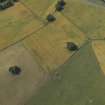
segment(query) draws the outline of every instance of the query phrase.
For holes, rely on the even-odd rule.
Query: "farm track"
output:
[[[15,42],[1,49],[0,48],[0,52],[1,52],[10,47],[15,45],[15,44],[19,43],[24,40],[33,35],[34,34],[35,34],[47,26],[49,24],[45,24],[41,26],[36,30],[29,34],[28,34],[24,37],[19,40],[18,40]]]
[[[25,3],[21,2],[20,2],[28,11],[29,9],[29,11],[32,15],[34,18],[35,19],[41,22],[43,24],[41,25],[37,28],[37,29],[30,33],[26,35],[22,38],[21,39],[16,41],[17,42],[14,42],[11,44],[1,49],[0,48],[0,52],[1,52],[9,48],[10,47],[11,47],[17,44],[26,39],[34,34],[35,34],[46,27],[48,24],[47,22],[43,21],[41,17],[39,17],[36,13],[32,11],[30,7],[28,7]],[[8,26],[8,22],[7,24],[1,27],[0,28],[4,28]]]
[[[34,18],[38,20],[44,24],[46,24],[46,22],[39,16],[29,7],[28,7],[24,2],[20,1],[21,4],[34,16]]]

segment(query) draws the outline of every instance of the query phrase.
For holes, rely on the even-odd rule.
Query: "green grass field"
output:
[[[61,66],[58,70],[59,72],[60,79],[54,79],[54,74],[51,81],[50,79],[42,88],[39,89],[39,90],[26,105],[100,105],[98,104],[103,105],[105,104],[104,95],[105,97],[105,91],[104,93],[105,87],[105,77],[101,71],[100,70],[100,66],[99,68],[98,63],[91,46],[92,45],[88,44],[78,52],[75,56],[68,60],[68,61],[65,65]],[[85,63],[84,61],[85,59]]]

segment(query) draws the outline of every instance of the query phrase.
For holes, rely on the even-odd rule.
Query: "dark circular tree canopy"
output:
[[[51,14],[50,13],[47,17],[47,21],[50,22],[52,22],[56,20],[56,18]]]
[[[67,42],[67,49],[70,49],[68,50],[73,51],[78,50],[78,47],[75,43],[71,42]]]
[[[14,2],[20,1],[18,0],[0,0],[0,9],[2,10],[10,7],[14,5]]]
[[[58,1],[58,4],[62,5],[60,6],[65,6],[66,4],[67,3],[63,0],[59,0],[61,1]]]
[[[63,10],[66,3],[64,0],[61,0],[57,2],[56,7],[57,12],[58,11],[62,11]]]
[[[19,75],[21,72],[21,68],[17,66],[13,66],[9,68],[9,72],[14,75]]]
[[[62,11],[64,8],[65,7],[59,4],[58,2],[56,5],[56,10],[58,11]]]

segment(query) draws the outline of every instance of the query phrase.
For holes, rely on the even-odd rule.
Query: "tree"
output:
[[[57,12],[58,11],[62,11],[63,10],[66,3],[64,0],[61,0],[57,2],[56,7]]]
[[[17,2],[19,0],[0,0],[0,9],[2,10],[10,7],[14,5],[14,2]]]
[[[9,68],[9,72],[13,75],[19,75],[21,72],[21,68],[17,66],[13,66]]]
[[[58,11],[62,11],[64,8],[65,7],[59,4],[58,2],[56,5],[56,10]]]
[[[71,51],[75,51],[78,50],[78,47],[75,43],[71,42],[67,42],[67,49]]]
[[[50,22],[52,22],[56,20],[56,18],[51,14],[50,13],[47,17],[47,21]]]

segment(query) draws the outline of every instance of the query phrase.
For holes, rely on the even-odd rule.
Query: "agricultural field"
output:
[[[89,2],[86,2],[86,0],[82,1],[84,0],[68,0],[68,2],[67,0],[68,4],[63,13],[64,15],[65,16],[77,26],[81,31],[85,32],[87,37],[95,39],[100,38],[105,38],[104,33],[105,35],[105,29],[104,31],[105,24],[104,24],[105,22],[105,18],[104,20],[105,14],[105,9],[104,9],[102,5],[102,7],[93,5],[92,4],[90,5],[91,2],[87,3]],[[97,1],[99,0],[95,0]]]
[[[41,24],[38,20],[34,20],[34,17],[33,16],[22,4],[18,3],[13,7],[12,7],[7,10],[3,12],[2,10],[0,13],[0,24],[1,22],[0,27],[0,49],[4,48],[4,47],[8,46],[13,43],[14,43],[19,40],[20,40],[26,36],[34,32],[36,28],[37,31],[38,26],[41,26]]]
[[[105,42],[103,41],[96,41],[92,43],[93,48],[99,63],[101,68],[103,72],[104,74],[105,72],[105,64],[104,59],[105,61],[105,54],[104,56],[105,50]]]
[[[105,105],[105,5],[103,1],[93,0],[64,0],[66,4],[65,5],[62,11],[56,11],[55,7],[59,0],[20,0],[12,6],[3,10],[0,9],[0,105]],[[48,14],[52,15],[53,21],[49,21]],[[72,42],[72,46],[67,46],[68,42]],[[78,48],[72,49],[73,44]]]
[[[86,39],[83,33],[78,30],[74,25],[67,20],[66,19],[63,15],[59,14],[56,14],[56,16],[57,16],[59,20],[53,24],[49,25],[45,28],[36,34],[31,36],[31,37],[25,40],[24,41],[24,45],[31,50],[33,54],[36,54],[39,62],[43,67],[46,70],[51,71],[55,69],[64,63],[72,54],[72,52],[69,52],[66,48],[66,42],[70,41],[75,42],[80,48],[84,42],[85,44]]]
[[[41,68],[37,63],[32,56],[22,44],[19,44],[17,45],[7,49],[4,51],[0,53],[0,85],[0,105],[19,105],[24,104],[24,103],[32,94],[41,84],[39,83],[46,79],[46,75],[45,74],[41,69]],[[14,66],[12,65],[17,65],[21,67],[22,68],[22,72],[20,76],[13,76],[7,71],[10,66]]]
[[[40,89],[26,104],[27,105],[100,105],[98,104],[103,105],[105,104],[104,96],[105,98],[105,77],[99,65],[96,57],[92,48],[92,46],[91,44],[87,44],[74,56],[67,61],[63,66],[58,69],[59,77],[55,77],[57,76],[53,74],[52,78],[41,88]]]

